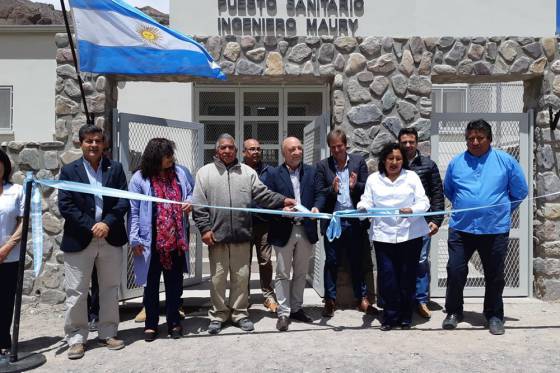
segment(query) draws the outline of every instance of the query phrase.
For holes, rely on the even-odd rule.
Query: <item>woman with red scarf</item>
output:
[[[190,202],[194,185],[193,177],[188,170],[175,164],[174,155],[174,142],[163,138],[154,138],[148,143],[142,156],[139,170],[133,175],[128,189],[133,192],[179,202],[183,204],[160,203],[132,200],[129,216],[129,242],[134,254],[134,271],[136,284],[145,288],[143,301],[146,312],[144,338],[148,343],[157,338],[159,315],[159,293],[160,277],[163,272],[166,297],[166,317],[169,336],[176,339],[182,337],[182,329],[179,312],[181,302],[183,273],[188,271],[188,252],[189,246],[188,215],[191,210]]]

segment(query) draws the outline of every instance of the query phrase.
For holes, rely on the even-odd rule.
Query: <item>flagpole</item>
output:
[[[77,57],[70,27],[65,5],[64,0],[60,0],[61,6],[62,11],[69,42],[78,81],[85,113],[86,119],[87,124],[94,124],[93,113],[90,118],[90,116],[86,100],[85,92],[83,86],[83,82],[79,70]]]

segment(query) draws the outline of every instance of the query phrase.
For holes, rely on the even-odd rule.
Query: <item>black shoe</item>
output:
[[[411,329],[411,323],[409,322],[401,322],[400,326],[402,330],[407,330]]]
[[[464,317],[460,314],[453,313],[447,315],[442,324],[442,328],[446,330],[452,330],[456,328],[458,324],[458,323],[462,322],[463,318]]]
[[[390,331],[392,329],[392,325],[390,324],[381,324],[380,329],[379,327],[380,331]]]
[[[183,332],[182,327],[179,326],[172,329],[169,333],[169,337],[173,339],[179,339],[183,337]]]
[[[144,340],[147,342],[151,342],[157,339],[158,334],[157,331],[144,331]]]
[[[491,317],[488,321],[489,330],[491,334],[496,335],[503,335],[505,332],[504,325],[503,321],[496,317]]]
[[[306,323],[312,323],[313,321],[313,319],[308,316],[303,310],[304,309],[301,309],[296,312],[290,313],[290,319],[291,319]]]
[[[222,328],[222,324],[221,322],[217,320],[212,320],[214,321],[211,321],[208,327],[208,333],[212,335],[218,334],[221,330]]]
[[[277,330],[282,331],[287,331],[289,326],[289,320],[287,316],[279,316],[276,326]]]

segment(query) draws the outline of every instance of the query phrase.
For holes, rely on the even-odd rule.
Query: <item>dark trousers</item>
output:
[[[449,258],[447,266],[447,283],[445,308],[448,314],[454,313],[463,314],[463,292],[468,274],[468,263],[474,252],[476,250],[480,256],[484,272],[485,283],[484,314],[486,318],[497,317],[503,321],[504,315],[502,294],[505,286],[504,269],[509,240],[509,232],[501,234],[490,234],[478,235],[458,231],[450,228],[448,238],[448,248]]]
[[[159,255],[157,250],[152,250],[146,285],[144,289],[144,295],[143,302],[146,313],[145,329],[157,330],[159,318],[159,293],[160,279],[162,272],[164,280],[166,300],[166,320],[169,333],[175,327],[180,326],[179,306],[181,305],[181,297],[183,289],[183,274],[185,262],[185,257],[178,255],[175,250],[172,254],[172,268],[169,270],[164,269],[161,264]]]
[[[365,232],[359,222],[353,222],[343,227],[341,236],[330,243],[325,237],[324,241],[325,255],[324,276],[325,298],[335,300],[336,298],[336,289],[338,269],[344,255],[347,256],[350,268],[354,297],[360,300],[367,296],[367,288],[365,282],[365,277],[363,261],[363,239]]]
[[[87,299],[88,313],[88,321],[99,321],[99,286],[96,266],[94,265],[92,273],[90,292],[89,291]]]
[[[403,323],[410,324],[412,320],[412,313],[415,300],[416,278],[416,270],[422,247],[422,237],[399,243],[387,243],[376,241],[373,242],[377,261],[379,295],[383,302],[383,324],[396,325]]]
[[[18,262],[14,262],[12,263],[4,263],[0,264],[0,303],[1,301],[0,310],[0,349],[9,349],[11,346],[11,339],[10,330],[14,311],[14,307],[18,269]]]
[[[255,247],[259,269],[259,273],[261,289],[264,297],[267,298],[274,298],[274,291],[272,283],[273,269],[271,257],[272,257],[272,245],[269,244],[267,240],[269,224],[267,223],[254,223],[252,227],[252,234],[249,271],[249,284],[250,282],[251,270],[251,266],[253,255],[253,244]],[[249,285],[249,291],[250,289],[250,284]]]

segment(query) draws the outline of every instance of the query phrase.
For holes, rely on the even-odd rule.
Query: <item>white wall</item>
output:
[[[144,82],[126,82],[123,88],[119,88],[118,95],[118,108],[119,112],[159,117],[169,119],[184,121],[192,121],[192,88],[190,83],[166,83]]]
[[[52,141],[55,127],[55,94],[56,70],[54,34],[37,33],[32,34],[0,33],[0,85],[7,86],[13,86],[13,133],[16,141]]]
[[[358,18],[358,36],[423,36],[427,37],[438,36],[504,36],[508,35],[525,36],[552,36],[555,32],[556,0],[550,0],[417,0],[364,0],[364,14]],[[183,0],[170,0],[171,25],[178,30],[193,35],[218,35],[217,17],[238,17],[235,13],[230,15],[229,11],[219,11],[218,0],[205,1]],[[263,17],[287,18],[286,4],[288,0],[276,0],[277,14],[271,15],[264,12]],[[306,35],[306,22],[304,16],[296,16],[298,35]],[[224,0],[233,4],[239,0]],[[252,0],[241,0],[246,3]],[[336,0],[337,5],[342,1]]]

